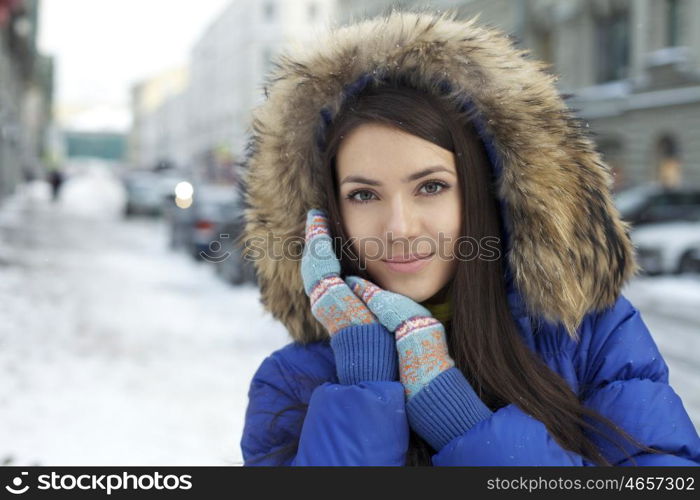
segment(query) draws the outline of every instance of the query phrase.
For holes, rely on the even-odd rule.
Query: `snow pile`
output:
[[[33,185],[3,205],[0,218],[5,264],[0,266],[0,373],[4,382],[0,387],[0,462],[16,465],[221,465],[241,463],[240,441],[250,379],[264,357],[290,341],[285,328],[262,311],[257,289],[252,286],[232,287],[217,278],[210,263],[196,263],[185,255],[171,253],[167,246],[167,228],[157,219],[117,219],[119,185],[99,168],[69,181],[60,201],[52,204],[47,186]]]

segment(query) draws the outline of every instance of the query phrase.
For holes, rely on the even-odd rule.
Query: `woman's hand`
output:
[[[356,384],[366,381],[398,381],[398,364],[395,343],[392,333],[388,331],[340,277],[341,266],[335,255],[325,213],[320,210],[312,209],[307,213],[306,232],[306,242],[301,264],[301,270],[306,294],[310,297],[312,314],[324,325],[330,336],[330,344],[334,354],[338,379],[341,384]]]
[[[340,276],[341,266],[334,251],[326,214],[321,209],[310,209],[307,214],[305,238],[305,246],[301,262],[301,272],[306,293],[310,298],[312,313],[324,326],[331,337],[344,328],[354,325],[361,325],[379,322],[370,310],[352,291],[346,283]]]
[[[433,317],[429,310],[405,296],[385,290],[371,282],[355,276],[350,276],[345,280],[357,297],[361,299],[384,326],[394,334],[399,358],[399,375],[408,399],[414,396],[432,380],[444,371],[454,366],[454,360],[449,356],[444,327],[437,319]]]
[[[490,417],[493,413],[481,400],[449,354],[444,326],[424,307],[403,295],[387,291],[366,280],[352,276],[345,279],[352,290],[370,309],[387,329],[394,334],[398,353],[399,378],[403,385],[406,398],[406,412],[410,427],[431,445],[434,450],[440,450],[458,436],[462,435],[478,423]]]

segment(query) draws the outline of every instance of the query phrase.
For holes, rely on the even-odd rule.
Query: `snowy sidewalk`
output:
[[[4,205],[0,214],[0,342],[0,415],[0,462],[15,465],[221,465],[241,463],[240,440],[250,379],[264,357],[289,341],[285,328],[262,311],[254,286],[235,288],[218,279],[209,265],[167,250],[167,228],[158,220],[123,220],[120,215],[122,193],[108,173],[98,169],[65,185],[65,199],[52,207],[47,186],[38,182]]]

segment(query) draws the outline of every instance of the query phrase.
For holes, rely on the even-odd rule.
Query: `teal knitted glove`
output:
[[[324,326],[332,337],[340,330],[349,326],[376,323],[377,320],[365,304],[355,296],[348,286],[340,277],[341,266],[334,251],[328,223],[325,213],[318,209],[310,209],[307,214],[305,244],[301,265],[301,272],[306,294],[310,297],[312,313]]]
[[[355,276],[350,276],[345,279],[354,292],[370,309],[390,332],[394,332],[399,359],[399,374],[408,400],[414,396],[433,379],[444,371],[454,366],[454,362],[449,354],[443,325],[431,315],[429,310],[405,296],[384,290],[371,282]]]
[[[397,380],[398,374],[396,349],[393,337],[372,313],[368,307],[356,296],[340,276],[341,266],[335,254],[326,215],[322,210],[312,209],[307,212],[305,246],[301,263],[301,273],[306,294],[310,297],[312,315],[327,329],[331,340],[331,346],[334,352],[339,381],[343,384],[355,384],[363,381],[384,380]]]
[[[354,276],[345,278],[355,294],[366,304],[384,326],[395,335],[398,354],[400,380],[404,386],[406,397],[406,413],[411,427],[435,449],[439,450],[453,439],[463,434],[479,422],[490,417],[492,412],[482,401],[449,355],[444,326],[424,307],[403,295],[387,291],[368,281]]]

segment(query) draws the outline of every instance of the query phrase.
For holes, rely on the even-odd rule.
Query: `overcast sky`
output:
[[[231,0],[41,0],[41,9],[39,44],[42,52],[55,56],[56,68],[56,98],[58,103],[71,105],[102,104],[117,106],[128,106],[130,85],[135,82],[187,61],[189,50],[205,29]]]

